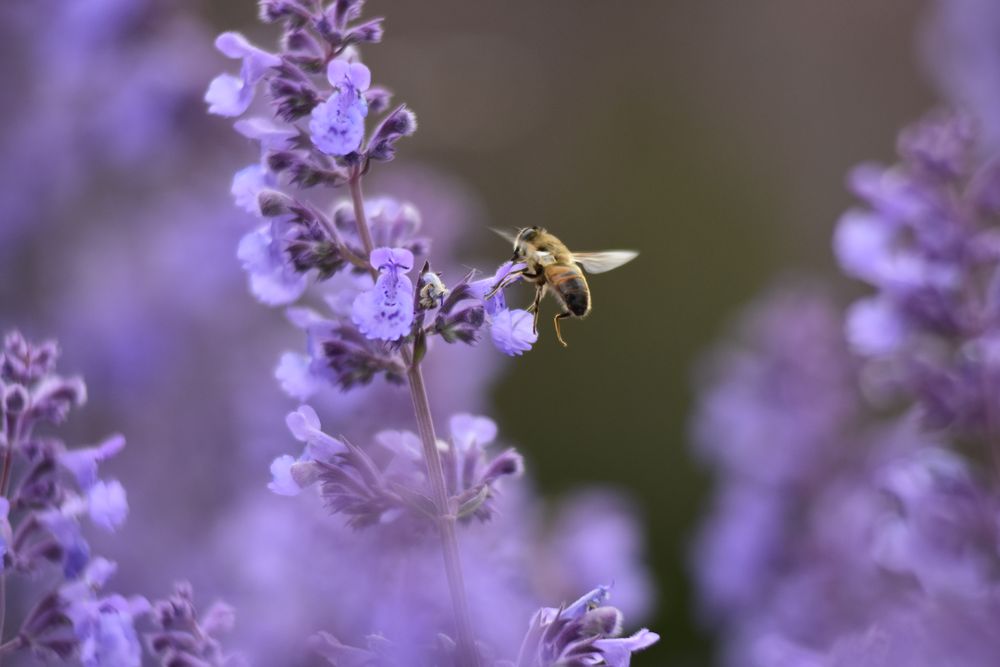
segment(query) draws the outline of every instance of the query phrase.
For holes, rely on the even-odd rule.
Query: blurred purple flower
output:
[[[229,58],[242,60],[241,72],[239,77],[229,74],[222,74],[213,79],[205,95],[205,100],[208,104],[210,113],[231,117],[240,116],[249,108],[254,98],[256,86],[268,69],[282,64],[280,57],[262,50],[248,42],[244,36],[234,32],[227,32],[218,36],[215,42],[216,48]]]
[[[250,288],[255,297],[263,303],[269,305],[281,305],[290,303],[298,299],[306,289],[307,283],[306,277],[296,272],[294,268],[283,253],[281,237],[275,238],[276,226],[280,233],[281,226],[264,225],[247,234],[241,239],[237,254],[249,276]]]
[[[99,481],[92,485],[87,491],[87,498],[89,514],[92,522],[109,531],[113,531],[123,524],[127,515],[128,507],[124,488],[121,483],[113,479],[110,483]]]
[[[1000,184],[993,176],[993,162],[983,157],[973,125],[960,114],[935,112],[900,133],[898,147],[902,163],[886,169],[867,165],[855,171],[851,186],[868,207],[850,211],[841,218],[835,237],[835,252],[845,272],[872,285],[878,292],[857,302],[849,310],[846,325],[848,339],[859,354],[868,360],[866,378],[874,392],[887,397],[901,396],[917,398],[929,425],[977,435],[989,428],[990,415],[1000,407],[993,397],[1000,382],[1000,371],[988,351],[1000,320],[992,295],[1000,263],[993,212],[982,203],[990,201]]]

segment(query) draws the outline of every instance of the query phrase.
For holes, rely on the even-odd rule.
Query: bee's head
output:
[[[514,253],[512,257],[512,261],[521,261],[528,255],[530,246],[533,245],[536,240],[545,230],[536,226],[521,229],[514,241]]]

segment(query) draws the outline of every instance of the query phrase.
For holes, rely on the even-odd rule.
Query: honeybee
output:
[[[545,229],[536,226],[522,229],[514,236],[502,230],[492,230],[513,244],[512,262],[526,264],[525,268],[511,273],[491,289],[489,297],[521,277],[536,284],[534,301],[527,311],[534,313],[534,330],[537,334],[540,303],[547,291],[551,291],[561,306],[561,311],[554,316],[553,320],[558,340],[563,346],[568,347],[560,332],[560,320],[571,317],[582,318],[589,314],[592,305],[589,287],[581,267],[590,273],[600,273],[612,270],[634,259],[639,253],[628,250],[615,250],[599,252],[571,252],[563,242]]]

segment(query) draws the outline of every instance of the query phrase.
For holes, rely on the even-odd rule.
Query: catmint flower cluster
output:
[[[385,567],[389,582],[381,594],[354,594],[381,582],[345,582],[332,591],[334,597],[354,596],[353,619],[368,618],[372,627],[322,633],[312,638],[311,647],[333,664],[414,665],[500,665],[515,657],[522,665],[591,664],[627,665],[632,654],[659,639],[647,630],[622,639],[622,612],[604,604],[610,589],[603,588],[563,610],[543,608],[530,623],[525,613],[521,633],[527,632],[522,651],[502,631],[487,626],[490,618],[523,613],[523,596],[512,596],[500,583],[512,577],[488,566],[505,552],[522,549],[514,534],[500,533],[501,505],[516,499],[524,461],[514,449],[493,447],[499,429],[491,419],[458,411],[449,419],[448,438],[438,437],[423,368],[446,347],[476,344],[487,325],[496,348],[513,357],[529,350],[537,338],[529,312],[508,308],[498,284],[517,268],[508,261],[493,275],[451,274],[447,260],[434,256],[434,240],[422,235],[421,219],[414,206],[389,198],[366,198],[361,187],[367,174],[395,158],[399,141],[416,130],[416,116],[404,105],[391,106],[391,93],[377,85],[359,50],[383,39],[382,19],[362,20],[360,0],[262,0],[260,18],[281,28],[280,48],[273,52],[253,45],[236,33],[223,33],[215,44],[224,55],[241,61],[240,75],[222,74],[213,81],[204,95],[211,113],[236,119],[235,130],[258,144],[261,159],[237,173],[231,186],[235,201],[256,220],[237,248],[254,296],[266,305],[286,307],[287,319],[306,334],[305,353],[287,352],[275,372],[285,392],[304,403],[286,417],[290,436],[304,445],[300,455],[283,455],[272,461],[270,490],[283,497],[305,496],[326,506],[328,525],[347,527],[339,554],[356,553],[365,571]],[[323,388],[334,387],[341,398],[381,385],[406,385],[414,413],[407,418],[386,410],[372,432],[349,439],[321,426]],[[350,413],[338,411],[337,420],[350,419]],[[468,554],[487,548],[477,560]],[[411,574],[395,582],[401,569]]]
[[[87,666],[138,667],[142,660],[142,643],[135,623],[153,609],[145,597],[102,592],[116,570],[115,563],[93,554],[84,533],[83,519],[110,533],[123,524],[129,508],[121,482],[99,478],[98,465],[120,452],[125,444],[123,437],[115,435],[94,446],[70,448],[60,440],[41,432],[64,422],[72,409],[86,402],[86,390],[82,379],[63,377],[54,372],[59,350],[54,342],[32,343],[17,332],[7,333],[0,351],[0,456],[0,552],[3,584],[0,588],[0,619],[7,620],[7,587],[13,576],[40,583],[47,589],[24,615],[17,630],[0,643],[0,655],[20,651],[30,652],[41,659],[74,659]],[[196,662],[175,651],[165,658],[166,645],[186,646],[195,641],[215,643],[210,634],[221,626],[195,634],[183,627],[164,640],[162,633],[153,652],[164,665],[224,665],[221,660]]]
[[[916,398],[926,419],[932,426],[952,428],[956,433],[989,437],[994,430],[1000,375],[997,356],[1000,327],[996,305],[997,272],[1000,267],[1000,229],[994,224],[1000,205],[1000,173],[995,162],[980,154],[975,122],[962,114],[940,111],[901,132],[898,147],[902,162],[890,168],[867,164],[852,171],[851,186],[866,205],[849,211],[838,224],[834,246],[844,272],[875,287],[877,292],[854,303],[847,314],[847,336],[853,348],[867,360],[865,382],[872,394],[889,401],[899,395]]]
[[[900,132],[896,166],[862,165],[850,172],[849,185],[862,202],[840,217],[832,243],[843,273],[870,286],[868,293],[843,310],[821,289],[779,293],[751,310],[734,342],[719,349],[706,375],[694,427],[696,450],[718,475],[715,503],[692,552],[705,617],[722,629],[722,665],[798,667],[992,665],[1000,654],[1000,549],[1000,453],[997,449],[997,288],[1000,271],[997,221],[1000,179],[990,119],[942,108]]]

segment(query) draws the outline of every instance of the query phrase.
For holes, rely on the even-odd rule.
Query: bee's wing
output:
[[[593,252],[573,252],[574,261],[582,266],[587,272],[596,274],[606,272],[619,267],[634,259],[638,256],[638,252],[629,250],[611,250],[613,251]]]
[[[491,232],[492,231],[506,240],[513,245],[516,241],[516,235],[509,231],[491,227]]]

